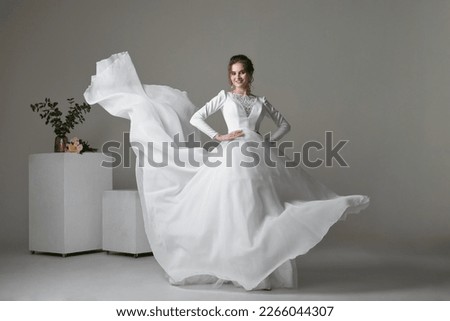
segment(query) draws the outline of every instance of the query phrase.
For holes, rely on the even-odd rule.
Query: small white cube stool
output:
[[[107,251],[133,254],[135,258],[140,254],[152,252],[148,240],[145,231],[142,211],[138,192],[135,190],[111,190],[103,192],[103,250]]]

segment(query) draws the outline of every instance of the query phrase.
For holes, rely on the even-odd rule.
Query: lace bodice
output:
[[[259,128],[264,116],[268,116],[274,121],[278,128],[275,132],[271,133],[271,139],[277,141],[290,130],[290,125],[278,110],[277,110],[269,103],[265,97],[250,95],[249,96],[236,94],[222,90],[217,96],[213,98],[193,115],[190,122],[192,124],[211,138],[219,133],[208,125],[205,121],[209,116],[220,110],[221,110],[228,128],[228,132],[240,129],[248,129],[252,131],[258,132]]]
[[[247,117],[250,115],[253,105],[256,103],[257,97],[253,95],[243,95],[235,93],[231,92],[233,93],[230,93],[231,97],[240,104],[246,113]]]

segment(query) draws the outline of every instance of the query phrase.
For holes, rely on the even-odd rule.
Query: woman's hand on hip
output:
[[[236,130],[226,134],[222,135],[218,134],[213,138],[217,140],[218,141],[228,141],[233,140],[238,137],[244,136],[244,132],[241,130]]]

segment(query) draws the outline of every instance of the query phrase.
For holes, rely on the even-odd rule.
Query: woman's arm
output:
[[[201,108],[191,117],[190,122],[191,124],[207,135],[211,138],[214,138],[219,133],[216,131],[205,122],[205,119],[216,112],[222,108],[226,98],[225,90],[222,90],[217,96],[213,98]]]
[[[267,113],[271,118],[277,126],[277,130],[271,135],[271,140],[273,141],[277,141],[279,140],[290,130],[291,126],[278,110],[277,110],[270,104],[264,96],[263,98],[263,105],[265,108]]]
[[[206,123],[204,120],[222,108],[224,103],[226,99],[226,94],[223,89],[217,96],[213,98],[193,115],[190,120],[191,124],[196,127],[211,138],[219,141],[232,140],[235,138],[243,135],[243,131],[239,130],[223,135],[221,135]]]

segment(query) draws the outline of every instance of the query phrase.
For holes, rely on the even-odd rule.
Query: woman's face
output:
[[[246,72],[242,63],[238,62],[231,66],[230,75],[230,79],[233,86],[237,89],[247,90],[249,88],[250,82],[250,75]]]

